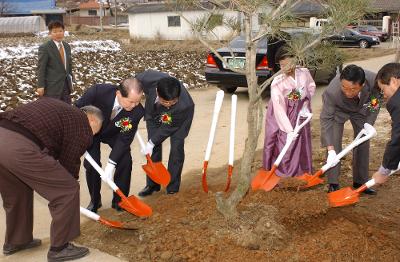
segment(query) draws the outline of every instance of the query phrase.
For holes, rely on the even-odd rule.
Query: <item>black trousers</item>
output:
[[[131,152],[127,151],[117,163],[114,175],[114,182],[127,197],[128,197],[130,188],[132,165],[132,161]],[[84,162],[84,166],[86,170],[86,176],[87,184],[91,199],[92,203],[97,206],[101,199],[101,195],[100,191],[102,182],[100,176],[97,171],[93,168],[89,162],[85,160]],[[101,154],[100,147],[100,143],[104,141],[98,138],[94,138],[93,142],[91,146],[87,151],[101,167],[100,158]],[[116,205],[120,201],[120,197],[114,193],[113,195],[112,204]],[[109,144],[112,149],[113,144]]]
[[[171,180],[167,187],[167,192],[178,192],[180,187],[181,181],[181,175],[185,158],[184,144],[184,140],[181,133],[178,129],[170,138],[171,147],[168,162],[168,170],[171,175]],[[162,143],[155,146],[151,157],[154,162],[158,162],[162,161]],[[149,119],[146,123],[148,133],[148,137],[151,137],[154,132],[156,132],[160,124],[150,120]],[[160,185],[156,183],[147,176],[146,177],[147,186],[153,187],[159,189]],[[186,137],[191,124],[191,118],[188,122],[188,126],[181,126],[182,130],[187,130]]]

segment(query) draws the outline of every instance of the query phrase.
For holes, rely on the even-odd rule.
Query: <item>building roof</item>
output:
[[[55,7],[55,0],[4,0],[5,4],[6,2],[7,8],[5,12],[6,14],[15,15],[25,15],[32,14],[32,10],[34,10],[35,14],[50,13],[65,13],[64,9],[59,9]]]
[[[170,12],[174,11],[174,7],[170,5],[163,3],[154,3],[148,2],[150,3],[142,3],[132,6],[126,10],[128,11],[126,12],[133,14],[151,13],[164,12]],[[183,9],[186,11],[190,11],[203,10],[201,7],[197,6],[190,6]],[[202,2],[201,5],[205,8],[212,8],[214,5],[208,2]]]
[[[133,14],[153,13],[162,12],[170,12],[174,11],[173,6],[163,3],[141,3],[128,8],[127,12]],[[310,0],[306,0],[301,3],[296,5],[292,10],[295,15],[301,16],[320,15],[323,11],[323,6],[316,1]],[[201,2],[202,7],[197,6],[193,6],[185,8],[185,11],[205,10],[203,8],[211,9],[214,5],[209,2]]]
[[[319,1],[307,0],[301,2],[292,8],[291,11],[295,16],[306,17],[315,16],[321,15],[324,11],[324,7]]]
[[[400,10],[400,0],[373,0],[371,3],[371,7],[376,10],[380,11],[399,12]]]
[[[84,9],[82,10],[91,9],[100,9],[100,4],[95,0],[90,0],[87,2],[83,2],[79,4],[79,9]],[[108,4],[104,4],[104,7],[107,8],[108,8]]]

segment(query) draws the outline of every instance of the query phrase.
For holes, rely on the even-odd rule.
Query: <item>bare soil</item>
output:
[[[227,166],[208,170],[208,183],[211,191],[207,194],[201,190],[200,169],[184,176],[188,178],[183,182],[182,191],[175,195],[171,196],[161,192],[143,200],[153,207],[154,215],[147,219],[137,218],[126,212],[119,213],[110,209],[99,212],[104,217],[127,222],[138,228],[134,231],[127,231],[109,228],[89,221],[81,227],[82,233],[78,242],[130,261],[400,261],[400,177],[395,176],[386,184],[380,187],[377,196],[363,196],[356,205],[338,208],[330,208],[327,201],[326,186],[319,186],[303,191],[297,190],[297,183],[292,179],[284,181],[279,187],[270,192],[249,192],[238,207],[239,215],[236,219],[226,220],[216,209],[215,192],[223,190],[226,182]],[[389,115],[383,110],[376,124],[378,136],[371,141],[371,173],[379,166],[388,134]],[[325,161],[323,150],[319,148],[319,138],[318,119],[314,118],[313,126],[314,169],[320,168]],[[342,187],[351,185],[351,154],[344,159],[341,180]],[[240,161],[234,163],[233,186],[231,190],[235,188]],[[261,166],[261,152],[257,152],[254,168]],[[344,145],[350,142],[351,133],[348,125]]]

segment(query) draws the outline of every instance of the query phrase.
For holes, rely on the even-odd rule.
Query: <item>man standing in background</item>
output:
[[[37,78],[38,79],[37,84],[38,86],[36,91],[39,96],[46,96],[59,99],[71,105],[71,99],[70,95],[72,91],[72,72],[71,49],[68,43],[64,42],[64,26],[62,22],[58,21],[53,21],[48,24],[50,40],[39,47],[38,57]]]

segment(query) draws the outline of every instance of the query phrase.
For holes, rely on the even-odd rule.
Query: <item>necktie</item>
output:
[[[114,107],[111,113],[110,120],[113,120],[119,111],[121,107],[119,106],[115,106],[117,107]]]
[[[62,63],[63,63],[64,66],[65,64],[64,49],[62,44],[60,42],[59,47],[59,51]]]

